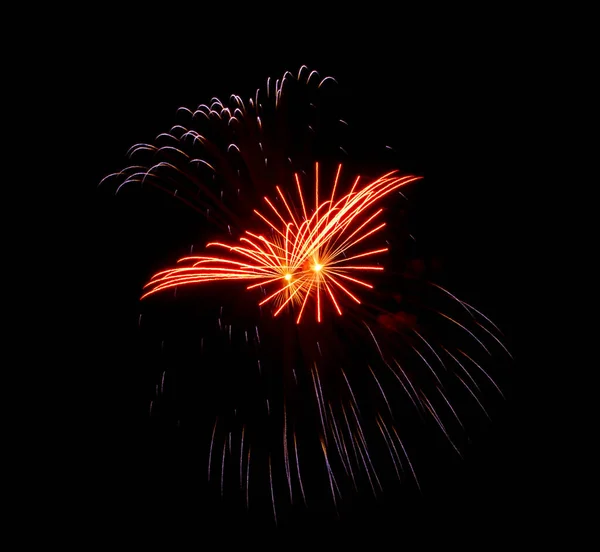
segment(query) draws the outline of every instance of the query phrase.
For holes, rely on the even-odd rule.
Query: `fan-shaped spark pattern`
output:
[[[340,296],[361,303],[354,288],[373,288],[371,284],[363,279],[362,273],[384,270],[382,266],[362,261],[387,252],[387,247],[365,247],[367,239],[383,229],[386,223],[379,220],[384,208],[375,209],[378,202],[402,186],[419,179],[414,176],[398,176],[392,171],[365,185],[360,185],[360,177],[356,178],[349,192],[336,199],[335,194],[342,166],[338,166],[330,197],[321,202],[319,196],[319,166],[315,163],[315,207],[309,213],[298,173],[295,177],[300,208],[287,200],[280,187],[275,187],[283,207],[279,208],[267,197],[263,198],[276,218],[266,216],[256,210],[254,212],[266,226],[268,236],[247,231],[237,245],[215,242],[208,243],[206,247],[217,247],[228,251],[225,256],[188,256],[177,261],[186,265],[157,272],[145,286],[148,290],[142,298],[173,287],[219,280],[257,281],[248,286],[248,290],[260,287],[270,288],[266,297],[258,304],[263,305],[272,301],[277,305],[275,317],[290,303],[299,307],[297,323],[301,321],[305,307],[310,297],[315,301],[317,322],[321,321],[323,295],[338,314],[342,314]]]

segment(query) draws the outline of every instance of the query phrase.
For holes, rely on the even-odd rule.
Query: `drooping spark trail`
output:
[[[406,281],[398,263],[404,250],[383,238],[387,201],[404,186],[421,178],[390,172],[372,180],[342,176],[342,164],[326,178],[333,146],[348,156],[337,140],[338,124],[348,125],[323,106],[319,91],[332,77],[316,81],[319,75],[303,66],[295,79],[289,72],[273,84],[267,80],[266,99],[258,93],[246,103],[233,94],[228,105],[215,98],[194,110],[179,108],[186,121],[157,136],[155,144],[137,144],[128,151],[137,163],[107,177],[121,180],[117,192],[128,184],[151,185],[195,209],[227,239],[209,242],[204,254],[180,258],[177,265],[154,274],[142,291],[142,299],[183,286],[208,286],[216,282],[238,283],[242,295],[254,302],[253,290],[263,293],[255,303],[270,307],[270,317],[257,308],[248,326],[236,318],[247,305],[237,294],[227,324],[220,306],[216,331],[199,337],[203,372],[207,377],[207,399],[226,398],[213,404],[205,435],[209,438],[207,475],[222,499],[235,496],[248,508],[266,498],[276,524],[286,516],[280,501],[308,506],[323,490],[337,510],[345,495],[368,485],[375,496],[386,486],[386,468],[399,480],[406,471],[420,488],[412,461],[409,420],[403,405],[409,399],[419,424],[432,419],[435,433],[447,441],[458,455],[468,426],[463,414],[473,403],[489,418],[482,396],[490,384],[503,396],[486,365],[498,345],[509,357],[498,327],[486,316],[436,283],[427,282],[436,292],[435,302],[429,305]],[[163,372],[149,411],[153,417],[167,401]],[[220,345],[242,360],[241,368],[222,360]],[[313,488],[315,459],[320,467],[321,483]],[[318,324],[337,312],[336,324]],[[385,269],[384,286],[372,277]],[[267,485],[250,485],[251,463],[253,476]],[[451,311],[441,312],[441,300],[450,301]],[[304,147],[313,140],[321,140],[320,148]],[[304,181],[305,170],[313,165],[315,172]],[[258,376],[245,369],[258,366]],[[236,346],[236,330],[243,350]],[[283,313],[275,324],[269,319]],[[241,376],[240,384],[230,377]]]

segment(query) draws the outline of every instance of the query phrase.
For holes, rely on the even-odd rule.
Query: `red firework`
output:
[[[384,228],[385,222],[379,221],[384,208],[373,209],[381,200],[397,189],[420,178],[413,176],[397,176],[393,173],[389,173],[361,187],[359,176],[348,193],[336,199],[335,194],[342,166],[338,166],[330,197],[323,201],[319,201],[319,166],[315,163],[315,177],[314,209],[309,214],[298,174],[295,174],[300,209],[294,209],[287,200],[280,187],[276,188],[285,210],[277,208],[268,197],[263,198],[276,217],[275,222],[255,210],[272,237],[247,231],[237,245],[215,242],[208,243],[207,247],[226,249],[229,254],[224,256],[187,256],[178,261],[184,265],[157,272],[145,286],[148,290],[142,298],[172,287],[223,280],[257,281],[247,286],[248,290],[261,286],[275,288],[259,305],[273,301],[277,302],[276,316],[289,304],[300,306],[296,323],[300,323],[305,307],[310,297],[316,302],[316,319],[320,323],[322,310],[321,296],[325,295],[338,314],[342,315],[340,295],[360,304],[360,299],[349,288],[357,287],[372,288],[370,283],[355,276],[372,271],[382,271],[383,267],[373,264],[361,264],[363,259],[387,252],[388,247],[363,248],[365,241]]]

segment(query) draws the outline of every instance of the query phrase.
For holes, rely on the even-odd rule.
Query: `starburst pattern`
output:
[[[421,178],[394,171],[372,177],[359,176],[312,144],[327,135],[326,146],[336,141],[328,133],[318,131],[317,122],[327,118],[329,111],[317,109],[319,93],[335,80],[302,67],[295,78],[289,73],[249,101],[232,94],[229,105],[216,99],[193,110],[182,107],[178,112],[188,120],[158,135],[154,144],[135,144],[129,154],[138,161],[105,179],[118,178],[117,193],[129,185],[153,186],[200,212],[199,221],[219,233],[202,254],[182,256],[176,265],[153,274],[141,293],[144,306],[151,309],[157,296],[181,287],[198,289],[200,298],[218,301],[219,307],[213,310],[211,301],[199,301],[199,349],[187,373],[180,363],[162,372],[149,408],[152,416],[173,407],[171,389],[195,388],[192,400],[201,414],[209,484],[234,503],[267,505],[276,522],[287,506],[327,499],[337,509],[342,499],[367,488],[375,495],[382,493],[390,472],[395,481],[409,478],[419,485],[411,457],[410,437],[434,434],[459,455],[467,438],[467,419],[474,408],[489,417],[483,398],[490,389],[503,396],[488,365],[496,353],[510,356],[500,329],[484,314],[437,283],[408,272],[403,239],[389,228],[400,190]],[[347,153],[340,145],[335,152]]]
[[[157,272],[145,287],[149,289],[142,297],[173,287],[219,280],[258,280],[247,287],[248,291],[260,286],[273,286],[277,287],[259,305],[274,301],[280,305],[274,312],[275,317],[290,303],[299,306],[296,323],[300,323],[304,309],[310,296],[315,299],[317,323],[321,321],[321,296],[326,295],[337,313],[341,315],[339,293],[359,304],[360,300],[348,287],[373,288],[368,282],[355,276],[356,273],[384,270],[382,266],[371,264],[359,264],[366,258],[371,258],[387,251],[387,247],[360,249],[368,238],[384,228],[385,222],[379,221],[384,208],[370,212],[374,206],[390,193],[407,184],[416,181],[419,177],[387,174],[363,186],[359,185],[360,177],[356,178],[349,193],[336,199],[335,193],[342,166],[338,166],[330,198],[319,203],[318,162],[315,166],[315,207],[309,216],[298,174],[294,175],[301,209],[292,209],[279,185],[276,190],[285,209],[282,213],[268,197],[263,198],[276,217],[273,222],[255,209],[256,214],[267,227],[272,238],[246,231],[246,236],[242,237],[238,246],[213,241],[206,246],[226,249],[231,257],[203,256],[189,256],[179,260],[184,266]]]

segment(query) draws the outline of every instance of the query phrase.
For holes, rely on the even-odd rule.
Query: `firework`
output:
[[[158,189],[198,211],[200,224],[218,238],[204,241],[205,252],[181,257],[176,265],[153,274],[141,292],[145,321],[171,308],[154,300],[178,292],[176,301],[192,311],[190,318],[175,325],[167,337],[169,350],[186,349],[185,363],[176,351],[160,371],[149,411],[154,418],[174,409],[196,420],[211,490],[245,509],[267,509],[276,521],[297,506],[327,502],[339,513],[346,497],[364,494],[379,496],[391,482],[408,481],[420,486],[412,454],[421,435],[440,437],[448,449],[459,454],[467,438],[467,421],[474,409],[488,416],[483,397],[491,390],[502,396],[488,364],[499,355],[510,356],[499,329],[484,314],[414,268],[409,253],[412,236],[398,223],[398,201],[406,201],[402,192],[421,178],[392,171],[374,176],[358,176],[346,166],[352,163],[339,140],[348,125],[329,108],[327,91],[335,82],[303,67],[296,77],[288,73],[247,102],[233,94],[228,105],[217,99],[196,109],[180,108],[184,120],[158,136],[153,144],[136,144],[129,152],[135,163],[104,180],[116,180],[117,193],[136,185]],[[184,323],[193,326],[194,337],[186,343],[179,330]]]
[[[336,297],[340,292],[360,305],[360,300],[348,289],[349,285],[373,288],[371,284],[352,275],[356,273],[383,270],[381,266],[356,263],[388,251],[387,247],[356,251],[367,239],[385,226],[379,219],[383,211],[382,207],[366,217],[370,209],[390,193],[418,178],[412,176],[394,177],[390,173],[360,188],[357,177],[350,192],[338,199],[334,195],[342,165],[338,167],[331,197],[326,202],[318,203],[318,163],[315,167],[315,205],[309,218],[298,175],[295,175],[301,209],[294,214],[280,187],[276,189],[287,212],[282,214],[266,196],[265,201],[276,216],[277,225],[255,210],[275,239],[247,231],[239,246],[215,242],[206,245],[227,250],[238,257],[195,256],[182,258],[179,262],[189,265],[157,273],[146,286],[149,290],[142,297],[174,287],[218,280],[258,280],[246,289],[274,284],[277,288],[261,301],[260,305],[273,301],[280,304],[272,316],[276,316],[290,303],[300,305],[296,323],[301,321],[303,310],[310,296],[316,301],[316,320],[321,321],[321,295],[327,296],[337,313],[341,315],[340,302]]]

